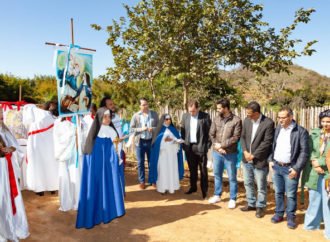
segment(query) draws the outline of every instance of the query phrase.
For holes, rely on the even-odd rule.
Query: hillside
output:
[[[319,92],[330,95],[330,78],[313,71],[300,66],[295,65],[290,68],[291,74],[283,73],[280,74],[272,73],[268,76],[262,77],[258,81],[252,72],[241,69],[236,69],[225,74],[224,75],[225,78],[230,80],[231,85],[240,90],[245,100],[259,100],[262,102],[267,102],[275,97],[284,93],[285,92],[290,92],[294,96],[296,91],[305,90],[309,90],[312,92]]]

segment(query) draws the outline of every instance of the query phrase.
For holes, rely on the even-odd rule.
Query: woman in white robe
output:
[[[153,137],[151,153],[149,175],[149,183],[154,184],[156,183],[157,191],[163,194],[168,191],[169,193],[173,193],[180,188],[180,184],[179,180],[183,178],[184,169],[183,168],[183,162],[182,149],[180,143],[183,142],[180,135],[176,129],[173,125],[170,115],[167,114],[162,116],[160,120],[159,125],[155,131],[155,136]]]
[[[23,201],[17,177],[17,171],[15,171],[15,164],[17,161],[19,150],[19,146],[16,140],[9,130],[4,124],[3,121],[2,108],[0,108],[0,173],[0,241],[5,241],[9,240],[16,241],[27,238],[29,235],[28,224]]]

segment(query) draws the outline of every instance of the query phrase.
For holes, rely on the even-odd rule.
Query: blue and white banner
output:
[[[92,103],[92,84],[93,80],[92,69],[93,57],[91,53],[79,49],[78,46],[71,45],[69,49],[59,48],[55,50],[55,59],[57,86],[58,94],[59,112],[60,116],[70,116],[76,114],[84,114],[89,113],[89,110]]]

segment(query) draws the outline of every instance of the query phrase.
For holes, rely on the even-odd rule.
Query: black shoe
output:
[[[291,229],[295,229],[297,226],[296,222],[295,221],[295,216],[288,216],[287,219],[287,227]]]
[[[244,212],[251,211],[256,211],[256,207],[252,207],[247,205],[247,206],[240,208],[240,210]]]
[[[256,210],[256,216],[257,218],[261,218],[265,216],[265,208],[259,208],[259,206]]]
[[[44,196],[44,192],[38,192],[34,194],[41,196]]]
[[[207,192],[202,192],[202,196],[204,200],[207,196]]]
[[[198,191],[196,190],[198,189],[193,189],[191,188],[186,192],[184,193],[187,194],[191,194]]]

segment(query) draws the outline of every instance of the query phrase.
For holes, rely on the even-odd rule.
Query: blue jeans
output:
[[[257,207],[262,208],[266,207],[267,201],[267,176],[269,172],[269,168],[268,167],[260,168],[255,168],[253,164],[247,163],[243,163],[244,185],[245,187],[248,206],[253,207]],[[255,182],[256,180],[257,188],[257,198],[256,200],[255,189]]]
[[[292,179],[288,178],[290,166],[286,167],[282,167],[275,163],[273,167],[273,181],[275,189],[275,199],[276,205],[275,212],[277,216],[283,217],[285,209],[284,198],[284,194],[286,194],[287,200],[287,204],[286,213],[288,217],[295,217],[297,206],[297,192],[299,180],[299,173],[297,178]]]
[[[215,151],[213,151],[213,162],[214,180],[215,182],[214,195],[222,196],[222,188],[223,174],[224,168],[225,166],[228,174],[230,189],[230,199],[235,200],[236,200],[237,196],[237,170],[236,166],[237,160],[237,153],[223,155]]]
[[[149,140],[140,139],[139,145],[136,148],[136,153],[138,164],[138,179],[140,183],[144,183],[145,181],[145,153],[147,156],[148,166],[149,168],[149,163],[151,148],[151,144],[152,140],[151,139]]]
[[[304,226],[305,230],[314,230],[320,228],[320,224],[323,219],[325,229],[324,234],[327,239],[330,239],[330,202],[326,192],[324,188],[325,184],[325,180],[323,175],[320,175],[318,181],[317,190],[309,190],[309,205],[305,215]]]

